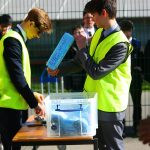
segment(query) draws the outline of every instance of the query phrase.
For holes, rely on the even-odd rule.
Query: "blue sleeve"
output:
[[[134,38],[132,39],[132,43],[130,44],[134,45],[132,46],[140,50],[141,48],[141,42],[138,40]]]

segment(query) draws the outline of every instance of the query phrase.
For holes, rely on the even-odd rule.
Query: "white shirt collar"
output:
[[[25,41],[26,42],[27,41],[27,37],[25,32],[19,23],[18,25],[17,23],[17,26],[20,30],[22,34]]]
[[[94,27],[90,28],[84,28],[84,30],[89,37],[89,32],[90,32],[92,36],[93,36],[95,32],[95,28]]]
[[[132,41],[132,37],[130,37],[129,40],[130,44]]]

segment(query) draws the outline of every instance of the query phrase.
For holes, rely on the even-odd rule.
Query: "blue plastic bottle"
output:
[[[60,40],[58,44],[50,57],[46,65],[51,69],[53,70],[57,69],[62,60],[69,49],[73,43],[74,39],[74,38],[71,34],[67,33],[64,33],[64,34]]]

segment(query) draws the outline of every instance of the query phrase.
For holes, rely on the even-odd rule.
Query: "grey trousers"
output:
[[[100,121],[98,122],[99,126],[99,128],[98,126],[96,137],[98,138],[98,142],[99,150],[124,150],[124,146],[122,134],[123,134],[124,125],[123,125],[122,121]]]

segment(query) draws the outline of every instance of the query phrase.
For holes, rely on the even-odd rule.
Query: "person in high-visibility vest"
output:
[[[12,17],[8,14],[2,14],[0,17],[0,38],[1,40],[2,36],[4,36],[7,32],[8,31],[13,27],[13,21]],[[22,122],[23,123],[24,123],[28,117],[28,108],[27,110],[23,110],[21,114],[22,114],[21,117],[22,115],[22,120],[21,118]]]
[[[87,74],[87,77],[84,86],[84,91],[89,92],[98,92],[98,128],[96,137],[98,137],[99,143],[99,149],[104,150],[123,150],[124,148],[123,138],[122,136],[124,127],[123,122],[124,117],[125,119],[125,111],[127,107],[128,103],[129,88],[131,80],[130,59],[130,54],[132,50],[132,46],[122,31],[117,23],[116,18],[116,10],[117,12],[116,0],[90,0],[85,6],[85,11],[92,13],[94,21],[98,28],[93,37],[89,49],[86,48],[86,36],[82,33],[75,37],[76,42],[79,49],[75,57],[72,61],[66,62],[62,62],[58,69],[54,70],[48,67],[48,73],[54,76],[61,76],[67,73],[72,73],[81,68],[85,70]]]
[[[37,8],[33,8],[28,12],[27,17],[23,20],[21,24],[18,24],[15,28],[8,31],[3,36],[0,41],[0,65],[1,63],[0,72],[0,129],[0,133],[3,145],[5,150],[19,150],[22,148],[18,145],[12,145],[12,139],[13,137],[21,127],[21,114],[23,110],[27,110],[29,107],[34,109],[36,114],[41,115],[45,115],[45,108],[43,102],[44,98],[42,94],[35,92],[31,91],[31,74],[29,56],[26,44],[27,39],[38,38],[42,32],[50,32],[52,27],[50,19],[48,15],[43,9]]]

